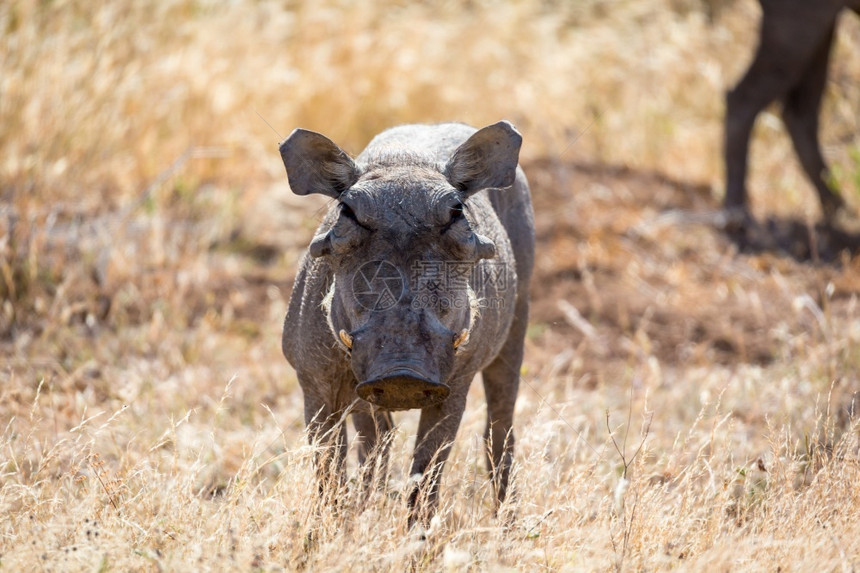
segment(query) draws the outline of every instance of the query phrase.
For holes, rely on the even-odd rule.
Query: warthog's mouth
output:
[[[447,385],[425,379],[415,372],[409,369],[401,368],[388,373],[382,377],[361,383],[355,389],[360,398],[383,409],[390,410],[404,410],[428,407],[444,401],[450,393],[450,389]]]

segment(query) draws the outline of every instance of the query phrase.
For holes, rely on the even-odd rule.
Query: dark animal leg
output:
[[[788,87],[767,68],[768,61],[759,51],[754,62],[746,74],[736,87],[727,93],[724,148],[726,175],[726,192],[724,206],[730,213],[741,216],[748,216],[746,188],[745,184],[750,136],[755,119],[762,109],[781,94]]]
[[[410,512],[408,522],[410,528],[417,523],[427,528],[438,504],[438,491],[444,465],[450,453],[451,447],[462,417],[466,401],[465,390],[469,386],[468,382],[451,384],[455,387],[464,388],[463,392],[451,396],[441,404],[423,409],[420,417],[410,477],[420,476],[409,494],[408,503]]]
[[[528,299],[523,295],[518,300],[514,319],[504,346],[496,359],[482,371],[482,375],[487,403],[487,411],[488,417],[484,435],[488,448],[487,465],[496,495],[497,507],[504,501],[507,495],[515,440],[513,429],[513,416],[524,350],[524,338],[527,325]]]
[[[825,9],[812,4],[804,4],[791,11],[780,1],[762,3],[763,10],[757,50],[751,66],[735,88],[727,93],[724,148],[726,175],[726,193],[724,205],[729,215],[729,232],[733,232],[732,225],[743,234],[744,228],[753,222],[747,207],[746,177],[750,135],[755,119],[762,109],[774,100],[785,100],[794,91],[802,95],[796,97],[813,108],[808,115],[817,119],[817,103],[820,99],[820,93],[816,96],[815,82],[823,82],[826,75],[827,52],[838,10],[829,5]],[[803,131],[800,127],[794,127],[795,132]],[[816,173],[812,179],[820,178],[820,173]],[[806,157],[813,156],[804,149]],[[797,114],[799,108],[789,113]]]
[[[337,490],[343,485],[345,478],[345,466],[347,447],[346,427],[343,421],[343,412],[332,411],[329,407],[311,399],[307,399],[305,405],[305,417],[309,442],[315,447],[314,459],[320,497],[334,505],[336,501]]]
[[[844,204],[843,199],[828,186],[828,169],[821,152],[818,138],[819,116],[820,106],[826,82],[829,57],[834,31],[833,26],[821,43],[800,81],[783,99],[783,119],[792,139],[795,150],[808,177],[817,190],[825,219],[829,221]]]
[[[360,410],[353,413],[352,418],[358,439],[358,454],[359,462],[363,469],[365,487],[369,488],[376,484],[383,487],[387,480],[391,433],[394,427],[393,420],[390,412],[379,410],[371,406],[372,411]]]

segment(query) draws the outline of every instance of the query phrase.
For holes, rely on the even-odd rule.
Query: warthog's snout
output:
[[[355,390],[361,399],[387,410],[404,410],[428,407],[444,401],[450,393],[450,389],[447,385],[427,379],[418,373],[408,368],[399,368],[379,377],[359,384]]]
[[[385,410],[423,409],[438,404],[446,399],[452,391],[449,386],[456,353],[455,343],[461,338],[425,311],[412,309],[408,302],[386,311],[374,313],[364,325],[349,333],[339,334],[340,341],[349,349],[350,362],[357,385],[355,390],[358,397]]]

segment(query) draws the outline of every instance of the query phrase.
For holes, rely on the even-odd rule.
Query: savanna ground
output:
[[[758,119],[749,185],[756,217],[793,231],[794,247],[739,253],[719,228],[722,93],[737,80],[751,58],[759,9],[753,0],[583,0],[576,2],[249,2],[13,1],[0,4],[0,479],[0,569],[9,570],[579,570],[856,570],[860,565],[860,471],[854,394],[860,390],[860,257],[857,242],[822,248],[823,256],[797,256],[822,241],[814,192],[802,176],[774,109]],[[417,415],[400,415],[389,487],[364,499],[350,480],[338,512],[318,505],[297,380],[280,353],[280,327],[297,261],[328,201],[290,194],[276,144],[297,125],[323,132],[355,154],[380,129],[403,122],[457,120],[481,126],[502,118],[512,119],[525,136],[522,160],[532,185],[539,236],[533,308],[517,414],[516,497],[502,508],[510,522],[496,520],[480,442],[485,416],[480,383],[475,385],[444,479],[441,509],[425,539],[406,529],[407,466]],[[835,176],[855,214],[860,204],[860,19],[845,15],[840,26],[823,114],[822,136]]]

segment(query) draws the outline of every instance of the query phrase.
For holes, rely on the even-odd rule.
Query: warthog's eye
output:
[[[449,208],[449,218],[447,223],[443,227],[440,232],[444,233],[447,232],[453,225],[460,221],[465,219],[464,213],[464,209],[463,204],[458,202]]]
[[[347,204],[341,201],[340,206],[340,215],[350,220],[363,227],[363,226],[358,220],[352,208]]]
[[[372,229],[360,220],[351,206],[345,202],[339,202],[339,216],[338,223],[342,223],[347,220],[350,223],[346,227],[356,226],[367,231],[371,231]]]
[[[360,222],[352,208],[344,202],[339,202],[339,208],[338,217],[335,223],[326,233],[316,236],[310,246],[310,252],[313,257],[317,257],[332,254],[343,254],[358,246],[373,229]]]

